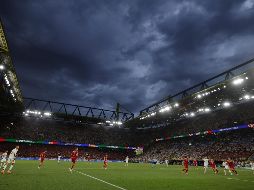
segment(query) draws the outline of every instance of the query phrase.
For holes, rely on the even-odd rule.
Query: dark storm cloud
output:
[[[13,59],[21,85],[24,96],[62,101],[84,105],[89,105],[107,108],[112,108],[116,102],[120,102],[125,107],[135,112],[161,98],[190,86],[252,57],[254,46],[254,0],[238,1],[229,0],[223,2],[218,0],[212,1],[199,0],[195,1],[144,0],[122,1],[117,0],[101,1],[69,1],[65,0],[53,1],[6,1],[1,1],[0,15],[4,23]]]

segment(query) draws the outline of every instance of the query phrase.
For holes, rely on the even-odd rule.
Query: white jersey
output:
[[[126,157],[125,162],[128,163],[129,159],[130,158]]]
[[[207,158],[203,159],[204,163],[204,167],[208,167],[209,163],[209,159],[205,159]]]
[[[165,160],[165,163],[168,164],[168,160]]]
[[[6,152],[2,154],[1,157],[2,157],[1,162],[6,161],[7,157],[7,153]]]
[[[18,149],[14,148],[11,152],[9,156],[9,159],[13,159],[12,160],[16,158],[16,155],[18,151]]]
[[[229,169],[229,167],[227,163],[228,162],[223,162],[222,165],[225,169]]]
[[[254,170],[254,162],[252,162],[251,164],[250,162],[251,169]]]
[[[61,158],[61,156],[58,156],[58,160],[62,159]]]

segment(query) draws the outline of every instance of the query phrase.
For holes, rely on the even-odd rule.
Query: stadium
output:
[[[72,104],[72,100],[66,102],[23,96],[24,90],[21,86],[15,65],[7,39],[8,34],[5,29],[5,23],[1,21],[0,26],[0,134],[0,143],[1,167],[0,190],[15,189],[78,189],[132,190],[169,189],[183,190],[192,189],[218,189],[229,188],[233,190],[247,189],[253,189],[254,179],[254,58],[239,62],[237,66],[222,69],[216,75],[196,84],[189,85],[187,89],[183,89],[173,95],[169,95],[144,108],[140,108],[138,113],[133,113],[119,103],[112,109],[93,106]]]

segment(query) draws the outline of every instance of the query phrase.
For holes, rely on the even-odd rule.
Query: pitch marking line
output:
[[[244,180],[243,180],[236,178],[226,178],[229,180],[234,180],[248,182],[254,182],[254,181]]]
[[[80,174],[91,178],[99,181],[114,187],[122,190],[128,190],[126,189],[121,187],[113,184],[105,181],[103,180],[92,176],[76,170],[73,170]]]

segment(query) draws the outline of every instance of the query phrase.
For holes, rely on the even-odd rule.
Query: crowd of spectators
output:
[[[142,155],[134,159],[138,159],[139,161],[148,162],[155,159],[159,161],[170,160],[182,160],[186,156],[192,159],[196,159],[201,160],[206,157],[219,161],[221,161],[230,157],[235,160],[242,161],[246,160],[251,159],[254,154],[254,129],[250,128],[233,131],[221,132],[221,133],[205,135],[196,136],[174,139],[164,141],[160,141],[153,144],[147,148],[143,155]]]

